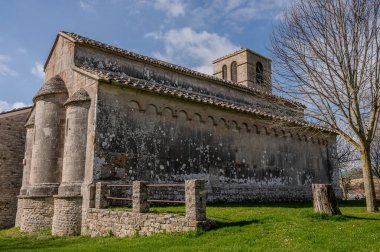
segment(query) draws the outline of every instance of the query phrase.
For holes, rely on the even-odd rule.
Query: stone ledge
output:
[[[63,199],[78,198],[82,198],[82,195],[53,195],[53,198],[56,199]]]

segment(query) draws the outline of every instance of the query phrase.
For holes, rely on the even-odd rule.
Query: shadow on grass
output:
[[[379,219],[374,218],[370,218],[360,217],[348,215],[332,215],[316,213],[310,213],[306,214],[306,217],[311,219],[314,221],[326,221],[343,222],[351,220],[362,220],[375,221],[379,221]]]
[[[258,220],[255,219],[251,220],[247,220],[232,222],[226,222],[216,221],[216,227],[213,229],[217,229],[229,227],[241,227],[253,224],[258,224],[261,222]]]
[[[308,208],[312,207],[312,203],[310,202],[284,202],[278,203],[280,202],[272,203],[268,203],[248,202],[230,203],[218,202],[214,202],[212,203],[208,203],[207,206],[209,207],[213,207],[232,208],[237,207],[241,208],[241,207],[245,208],[258,207],[282,208]]]
[[[312,202],[310,201],[308,202],[272,202],[268,203],[252,202],[229,203],[222,202],[218,202],[208,203],[207,206],[214,207],[226,207],[230,208],[237,207],[260,207],[281,208],[309,208],[313,207]],[[341,200],[338,202],[338,206],[345,207],[364,207],[367,205],[366,204],[365,200]],[[378,205],[380,205],[380,201],[378,201]]]

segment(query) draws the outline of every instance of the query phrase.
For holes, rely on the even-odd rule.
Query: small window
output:
[[[231,64],[231,81],[233,82],[237,82],[237,65],[236,61],[233,61]]]
[[[263,65],[259,62],[257,62],[256,67],[256,82],[260,84],[262,84],[264,80],[263,75]]]
[[[222,70],[222,78],[225,80],[227,80],[227,66],[225,65],[223,65]]]

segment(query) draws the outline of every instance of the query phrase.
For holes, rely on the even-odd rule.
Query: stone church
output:
[[[59,32],[44,67],[46,80],[34,97],[32,109],[27,118],[22,186],[19,193],[16,225],[27,231],[53,227],[67,230],[73,234],[80,233],[81,219],[86,210],[94,207],[95,183],[99,181],[108,181],[112,183],[130,183],[136,180],[143,180],[156,183],[178,183],[188,179],[206,179],[207,201],[299,201],[311,199],[311,183],[331,183],[338,192],[337,170],[334,159],[336,135],[329,129],[304,121],[304,105],[272,94],[271,75],[271,60],[248,49],[242,49],[215,60],[213,77],[179,66],[118,48],[68,32]]]

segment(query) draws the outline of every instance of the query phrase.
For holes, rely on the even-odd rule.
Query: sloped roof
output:
[[[244,91],[260,96],[269,100],[278,100],[287,104],[298,107],[305,108],[305,106],[298,102],[260,90],[252,87],[248,87],[231,81],[225,80],[209,75],[202,73],[180,66],[160,60],[149,57],[143,55],[119,48],[88,38],[82,36],[71,32],[62,31],[57,34],[62,36],[77,44],[89,46],[97,48],[116,54],[120,55],[124,57],[130,58],[151,64],[157,65],[173,70],[178,71],[184,74],[190,75],[194,77],[201,78],[218,83],[218,84],[227,86],[231,88],[237,88]],[[50,58],[51,52],[49,56]]]
[[[86,90],[82,88],[81,88],[77,91],[71,96],[69,98],[65,103],[64,105],[66,106],[72,103],[81,103],[90,101],[91,99]]]
[[[32,108],[32,106],[25,106],[27,107],[23,107],[10,110],[6,111],[0,112],[0,115],[6,114],[10,113],[17,112],[24,110],[27,110]]]
[[[143,90],[169,96],[200,103],[235,111],[250,114],[265,119],[280,121],[289,125],[292,125],[300,127],[306,127],[330,133],[335,133],[335,131],[329,128],[325,127],[305,121],[298,120],[284,116],[280,116],[265,112],[247,105],[238,104],[215,97],[209,97],[187,92],[179,89],[173,88],[148,81],[134,78],[124,74],[120,74],[86,66],[74,67],[74,70],[87,74],[92,77],[94,77],[101,81]]]

